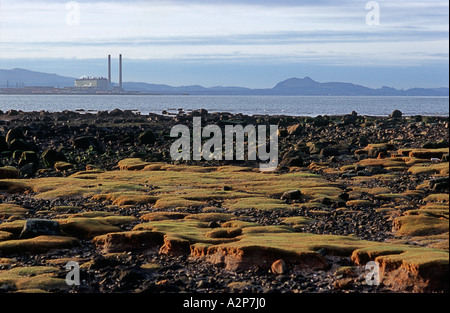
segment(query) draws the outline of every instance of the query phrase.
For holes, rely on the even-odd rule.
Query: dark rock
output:
[[[340,155],[340,153],[338,149],[331,147],[325,147],[320,150],[320,155],[326,157],[332,156],[336,156]]]
[[[7,144],[5,136],[0,136],[0,151],[6,151],[10,148],[8,148],[8,144]]]
[[[288,150],[282,157],[282,159],[280,163],[280,166],[285,166],[289,167],[294,166],[302,167],[304,165],[302,155],[301,157],[301,152],[298,150]]]
[[[390,115],[391,118],[398,119],[402,118],[402,112],[399,110],[394,110]]]
[[[154,134],[151,130],[147,130],[139,134],[139,135],[137,138],[138,143],[141,144],[146,144],[151,145],[155,143],[156,141],[155,135]]]
[[[20,238],[30,238],[43,235],[54,236],[59,236],[61,233],[60,225],[57,221],[42,219],[28,219],[26,222],[24,227],[19,237]]]
[[[20,139],[13,139],[9,145],[9,149],[12,151],[20,150],[21,151],[36,151],[38,150],[36,146],[35,145],[25,141],[26,140]]]
[[[14,139],[25,139],[24,134],[21,128],[14,128],[9,130],[6,136],[6,142],[9,146],[11,144]]]
[[[73,140],[73,144],[74,148],[79,149],[89,149],[91,146],[93,150],[97,151],[101,151],[102,149],[100,144],[96,137],[90,136],[83,136],[81,137],[76,138]]]
[[[281,200],[296,200],[301,199],[301,197],[302,195],[300,190],[291,190],[283,193],[281,197]]]
[[[115,109],[114,109],[111,111],[109,113],[110,116],[121,116],[123,113],[123,111],[117,108]]]
[[[23,151],[19,160],[19,164],[18,164],[20,168],[29,163],[33,164],[36,170],[37,170],[38,165],[39,163],[39,159],[37,153],[33,151]]]
[[[20,167],[19,172],[20,175],[25,177],[29,177],[35,174],[37,170],[37,168],[35,164],[33,163],[28,163]]]
[[[41,156],[44,164],[47,167],[53,167],[55,163],[59,161],[66,162],[67,162],[67,160],[63,153],[52,149],[47,149],[47,150],[43,152]]]

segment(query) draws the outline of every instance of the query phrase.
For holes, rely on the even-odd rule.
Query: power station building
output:
[[[108,79],[101,77],[83,77],[75,80],[75,87],[80,88],[90,88],[103,91],[107,91],[109,88],[109,84]]]
[[[108,78],[100,77],[83,77],[75,80],[75,88],[84,90],[81,92],[92,92],[99,93],[107,92],[120,93],[124,91],[122,85],[122,53],[119,56],[119,80],[118,87],[113,87],[113,84],[111,80],[111,57],[112,56],[108,55]]]

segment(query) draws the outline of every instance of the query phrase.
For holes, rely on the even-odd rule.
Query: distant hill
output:
[[[0,69],[0,87],[3,88],[9,86],[9,87],[24,86],[48,86],[64,88],[65,87],[73,87],[75,84],[75,78],[66,77],[55,74],[51,74],[26,70],[27,69],[14,68],[16,69],[8,70]]]
[[[400,90],[390,87],[385,86],[375,89],[351,83],[335,82],[328,82],[322,83],[315,81],[309,77],[303,78],[291,78],[283,81],[277,84],[272,88],[262,89],[253,89],[242,87],[227,87],[219,86],[207,88],[199,85],[183,86],[176,87],[162,84],[153,84],[141,82],[124,82],[123,87],[125,90],[144,93],[163,94],[217,95],[285,95],[334,96],[449,96],[449,88],[444,87],[440,88],[415,88],[404,90]],[[8,83],[10,87],[23,86],[50,86],[63,88],[74,86],[75,78],[65,77],[57,75],[31,71],[17,68],[10,70],[4,70],[0,69],[0,87],[6,87]]]

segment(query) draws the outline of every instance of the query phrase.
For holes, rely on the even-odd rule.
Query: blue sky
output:
[[[140,81],[180,86],[195,84],[206,86],[226,85],[267,88],[287,78],[309,76],[318,81],[343,81],[357,83],[371,87],[392,86],[398,88],[449,86],[449,2],[433,0],[412,1],[400,0],[369,1],[349,0],[341,1],[321,0],[317,1],[277,0],[202,0],[190,1],[172,0],[130,1],[112,1],[2,0],[0,7],[0,68],[7,69],[19,67],[73,77],[107,75],[106,60],[108,53],[113,57],[113,80],[117,81],[117,59],[120,52],[124,57],[123,81]],[[373,24],[367,15],[379,17],[379,24]]]

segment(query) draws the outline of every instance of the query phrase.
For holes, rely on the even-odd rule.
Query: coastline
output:
[[[1,114],[0,221],[0,285],[3,291],[14,292],[33,288],[38,291],[94,293],[125,292],[249,292],[256,293],[289,292],[363,293],[368,292],[448,292],[448,117],[430,116],[404,116],[398,111],[387,117],[361,116],[356,113],[344,115],[307,117],[210,113],[204,109],[170,115],[143,114],[115,109],[96,113],[62,112],[11,112]],[[260,174],[254,161],[172,161],[169,150],[174,139],[169,136],[170,129],[179,123],[192,127],[193,116],[200,116],[204,125],[278,125],[279,166],[275,173]],[[21,236],[27,221],[34,219],[57,221],[63,232],[51,235],[39,228],[34,235]],[[71,259],[81,263],[82,285],[68,287],[61,278],[65,261]],[[363,266],[370,259],[378,260],[385,276],[381,285],[374,287],[365,283]],[[42,279],[42,270],[53,279],[39,282],[12,272],[26,267]],[[249,249],[257,242],[265,252]],[[48,240],[41,248],[37,239]],[[282,258],[284,265],[273,265]],[[290,237],[296,244],[285,242]],[[37,250],[30,253],[30,244]],[[279,246],[276,250],[269,242]]]

